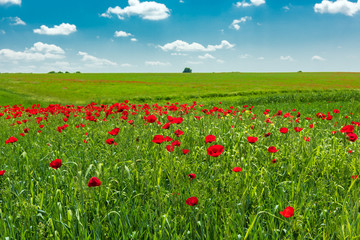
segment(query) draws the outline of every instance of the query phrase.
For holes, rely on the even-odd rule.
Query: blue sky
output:
[[[53,71],[110,72],[180,72],[186,67],[191,67],[194,72],[228,72],[232,71],[249,72],[335,71],[360,71],[360,1],[348,0],[229,0],[225,1],[197,0],[156,0],[152,1],[132,0],[90,0],[86,1],[54,0],[0,0],[0,72],[44,72]]]

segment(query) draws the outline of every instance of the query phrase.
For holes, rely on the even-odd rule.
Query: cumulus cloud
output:
[[[312,60],[315,61],[325,61],[326,59],[320,56],[316,55],[312,57]]]
[[[64,54],[65,53],[63,49],[53,44],[47,44],[40,42],[36,42],[30,49],[26,49],[23,51],[15,51],[11,49],[0,49],[0,59],[7,60],[18,61],[22,60],[27,61],[41,61],[51,59],[61,59],[65,57]]]
[[[106,59],[100,58],[98,58],[94,56],[87,54],[89,53],[79,51],[78,54],[78,55],[82,56],[82,58],[81,60],[88,63],[87,67],[88,66],[115,66],[118,64],[116,63]]]
[[[138,0],[128,0],[128,2],[129,6],[122,8],[118,6],[114,7],[115,8],[109,7],[105,13],[101,14],[102,17],[111,17],[112,14],[116,15],[120,19],[124,19],[126,15],[127,16],[129,17],[132,16],[138,16],[142,18],[143,19],[156,21],[158,20],[162,20],[168,18],[170,15],[170,11],[166,6],[165,4],[158,3],[154,1],[147,1],[141,2]]]
[[[290,56],[282,56],[281,55],[280,60],[287,61],[294,61],[294,59]]]
[[[246,16],[245,17],[241,17],[243,18],[233,20],[233,21],[230,26],[230,28],[232,28],[238,30],[240,29],[240,25],[238,24],[242,23],[246,23],[245,22],[252,19],[252,17]]]
[[[246,53],[247,54],[243,54],[239,56],[241,59],[246,59],[251,57],[251,55],[250,55]]]
[[[134,38],[129,39],[133,42],[137,42],[138,40],[135,38]]]
[[[77,31],[76,26],[72,24],[67,23],[63,23],[59,25],[54,25],[53,29],[46,26],[47,25],[43,25],[39,28],[41,29],[34,29],[33,32],[38,34],[49,35],[68,35]]]
[[[17,5],[21,5],[21,0],[0,0],[0,5],[11,4]]]
[[[18,17],[10,17],[6,18],[10,21],[10,25],[26,25],[26,23]]]
[[[115,31],[115,32],[114,36],[117,37],[128,37],[133,35],[130,33],[128,33],[124,31]]]
[[[158,46],[164,51],[173,51],[182,52],[186,51],[188,52],[195,51],[193,52],[198,51],[208,52],[215,51],[221,49],[229,49],[234,47],[235,45],[234,44],[230,44],[229,42],[225,40],[221,41],[220,45],[209,45],[206,47],[198,43],[194,42],[190,44],[184,41],[180,40],[173,41],[175,42],[165,44],[164,46]]]
[[[261,57],[256,58],[259,60],[264,60],[265,58],[261,56]]]
[[[210,54],[206,53],[207,54],[198,56],[199,59],[215,59],[215,57]]]
[[[358,0],[357,2],[353,2],[346,0],[338,0],[332,1],[326,0],[322,0],[322,2],[314,5],[314,11],[317,13],[325,14],[324,13],[336,14],[338,13],[343,14],[348,16],[352,16],[356,14],[356,13],[360,11],[360,1]]]
[[[237,7],[246,7],[255,6],[259,6],[266,3],[265,0],[250,0],[250,3],[245,1],[246,0],[241,1],[243,2],[238,2],[234,5]]]
[[[147,61],[146,60],[145,65],[150,66],[169,66],[172,65],[168,62],[152,61]]]

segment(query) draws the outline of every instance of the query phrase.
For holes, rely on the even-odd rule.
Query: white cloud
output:
[[[314,11],[317,13],[322,13],[320,14],[326,13],[335,14],[340,13],[348,16],[352,16],[357,13],[360,9],[360,1],[358,0],[357,2],[353,2],[346,0],[338,0],[332,1],[326,0],[322,0],[322,2],[314,5]]]
[[[326,59],[320,56],[319,56],[316,55],[312,57],[312,60],[315,61],[325,61]]]
[[[21,5],[21,0],[0,0],[0,5],[10,4]]]
[[[63,54],[65,53],[63,49],[53,44],[45,44],[41,42],[38,42],[34,44],[33,47],[30,48],[30,51],[35,52],[53,53],[59,54]]]
[[[180,3],[184,3],[184,1],[182,0],[179,1]]]
[[[130,33],[128,33],[124,31],[115,31],[115,32],[114,36],[117,37],[125,37],[134,36]]]
[[[16,51],[9,49],[0,49],[0,59],[15,61],[25,60],[26,61],[41,61],[49,59],[61,59],[65,57],[63,54],[65,53],[63,49],[53,44],[46,44],[41,42],[37,42],[29,49],[25,49],[25,51]]]
[[[0,30],[0,34],[1,34],[5,35],[6,33],[6,31],[4,30]]]
[[[246,23],[245,22],[252,19],[252,17],[246,16],[245,17],[241,17],[243,18],[233,20],[232,25],[231,23],[230,28],[234,28],[234,29],[238,30],[240,29],[240,25],[238,24],[242,23]]]
[[[68,35],[77,31],[76,26],[72,24],[67,23],[63,23],[59,25],[54,25],[54,27],[52,28],[50,28],[44,25],[41,26],[40,29],[34,29],[33,32],[38,34],[51,35]]]
[[[128,68],[129,67],[133,67],[133,65],[128,63],[125,63],[120,65],[122,67]]]
[[[131,38],[132,43],[133,42],[136,42],[139,41],[135,38]]]
[[[115,8],[109,7],[105,13],[101,14],[102,17],[109,17],[113,14],[117,15],[119,19],[124,19],[126,15],[127,16],[132,16],[137,15],[141,17],[143,19],[156,21],[157,20],[162,20],[168,18],[170,15],[170,11],[166,6],[165,4],[161,4],[153,1],[149,1],[141,2],[138,0],[128,0],[129,6],[128,6],[124,8],[123,9],[118,6],[114,7]]]
[[[186,51],[190,52],[191,51],[202,51],[206,52],[215,51],[221,49],[229,49],[234,47],[235,45],[234,44],[230,44],[229,42],[225,40],[221,41],[221,45],[209,45],[206,47],[198,43],[194,42],[190,44],[184,41],[180,40],[173,41],[175,42],[165,44],[164,46],[158,46],[164,51],[175,51],[179,52]]]
[[[203,64],[203,62],[199,61],[188,61],[184,64],[195,65]]]
[[[238,2],[234,5],[237,7],[246,7],[255,6],[259,6],[266,3],[265,0],[250,0],[250,3],[249,3],[244,0],[242,2]]]
[[[79,51],[78,54],[78,55],[82,56],[82,61],[90,63],[87,65],[90,66],[115,66],[118,64],[116,63],[106,59],[100,58],[98,58],[94,56],[87,54],[89,53]]]
[[[264,60],[265,58],[261,56],[261,57],[256,58],[259,60]]]
[[[206,53],[207,54],[198,56],[199,59],[215,59],[215,57],[210,54]]]
[[[18,17],[8,17],[7,20],[8,18],[11,22],[10,25],[26,25],[26,23]]]
[[[285,6],[281,9],[284,9],[286,12],[290,10],[290,7],[289,6]]]
[[[221,59],[217,59],[216,62],[221,63],[221,64],[225,62],[225,61]]]
[[[170,66],[171,64],[167,62],[153,61],[147,61],[146,60],[145,65],[150,66]]]
[[[294,61],[294,59],[290,56],[282,56],[281,55],[280,60],[287,61]]]
[[[188,54],[182,53],[178,53],[174,52],[176,53],[171,53],[172,56],[188,56]]]
[[[251,57],[251,55],[247,54],[243,54],[239,56],[241,59],[246,59]]]

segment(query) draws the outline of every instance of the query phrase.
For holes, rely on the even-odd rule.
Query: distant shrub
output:
[[[67,70],[65,73],[69,73]]]
[[[298,73],[302,73],[301,69],[299,72],[298,70]]]
[[[82,73],[80,71],[76,71],[77,75],[78,74]]]
[[[59,70],[58,74],[62,74],[64,72],[60,71]]]
[[[184,71],[183,69],[183,73],[192,73],[192,69],[188,67],[185,67]]]
[[[51,72],[48,72],[48,74],[55,74],[57,72],[53,71],[49,71]]]

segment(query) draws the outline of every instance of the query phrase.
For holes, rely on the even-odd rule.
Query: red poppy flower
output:
[[[355,142],[358,138],[358,136],[354,133],[348,133],[347,136],[350,141]]]
[[[284,134],[288,132],[288,128],[286,128],[282,127],[284,128],[280,128],[280,132]]]
[[[198,204],[198,200],[197,197],[191,197],[186,200],[186,204],[190,206],[194,206]]]
[[[84,143],[88,143],[89,140],[84,139],[84,141],[83,139]]]
[[[296,127],[293,129],[297,132],[301,132],[303,129],[304,128]]]
[[[179,146],[182,144],[177,140],[176,140],[170,145],[175,146]]]
[[[356,175],[352,175],[352,179],[354,180],[358,178],[358,176]]]
[[[29,132],[29,128],[25,128],[23,131],[25,132],[23,133],[28,133]]]
[[[156,121],[157,120],[156,116],[152,115],[149,115],[146,119],[146,120],[148,123],[152,123]]]
[[[43,125],[39,125],[39,128],[43,128],[45,126]]]
[[[23,137],[26,135],[23,133],[18,134]]]
[[[290,206],[287,207],[283,210],[285,211],[280,211],[280,214],[286,218],[292,217],[294,214],[294,208]]]
[[[213,157],[217,157],[222,154],[223,150],[224,152],[224,147],[221,145],[212,145],[214,146],[210,146],[207,150],[208,155],[212,156]]]
[[[339,113],[339,110],[338,109],[334,109],[333,112],[334,113]]]
[[[108,145],[117,145],[117,144],[113,138],[109,138],[111,139],[107,139],[106,142]]]
[[[6,170],[1,170],[0,172],[0,176],[4,175],[5,171]]]
[[[11,136],[11,138],[10,136],[8,140],[6,140],[6,144],[11,143],[17,142],[18,139],[13,136]]]
[[[273,158],[272,163],[276,163],[277,161],[278,160],[274,159]]]
[[[189,150],[187,149],[183,149],[182,151],[184,155],[188,154]]]
[[[174,149],[174,145],[168,145],[167,144],[166,149],[168,152],[172,152]]]
[[[307,137],[304,137],[304,140],[308,142],[310,142],[311,138]]]
[[[195,179],[196,177],[196,175],[192,173],[188,174],[188,177],[191,179]]]
[[[275,148],[277,147],[271,146],[268,148],[268,152],[273,153],[277,152],[279,150]]]
[[[337,131],[331,131],[332,134],[336,134]]]
[[[259,139],[256,137],[247,137],[248,142],[250,143],[254,143]]]
[[[356,128],[352,125],[347,125],[343,127],[340,131],[342,133],[346,132],[347,133],[352,133],[355,129]]]
[[[161,144],[164,140],[164,139],[163,135],[155,135],[152,141],[153,142],[157,144]]]
[[[107,133],[114,136],[115,136],[119,133],[120,129],[121,128],[115,128],[109,132]]]
[[[88,183],[88,187],[96,187],[101,185],[101,181],[96,177],[92,177],[89,181]]]
[[[264,136],[265,137],[267,137],[271,135],[270,131],[269,133],[265,133]]]
[[[310,124],[309,127],[312,128],[315,126],[312,124]]]
[[[49,165],[51,168],[55,169],[60,168],[62,164],[61,159],[55,159],[57,160],[53,160]]]
[[[239,167],[235,167],[231,170],[234,172],[240,172],[243,170]]]
[[[184,132],[178,129],[179,130],[177,130],[174,132],[178,137],[185,134],[184,133]]]
[[[173,119],[173,123],[180,124],[183,122],[183,118],[181,117],[177,117],[179,118],[175,118]]]
[[[173,140],[173,139],[168,136],[167,135],[164,139],[164,141],[169,142]]]
[[[169,121],[168,123],[164,124],[165,125],[161,128],[165,129],[169,129],[170,125]]]
[[[205,144],[210,143],[215,141],[216,137],[213,135],[209,135],[205,137]]]
[[[68,121],[68,118],[63,118],[63,121],[66,122]]]
[[[347,152],[351,154],[352,152],[353,151],[349,149]]]

